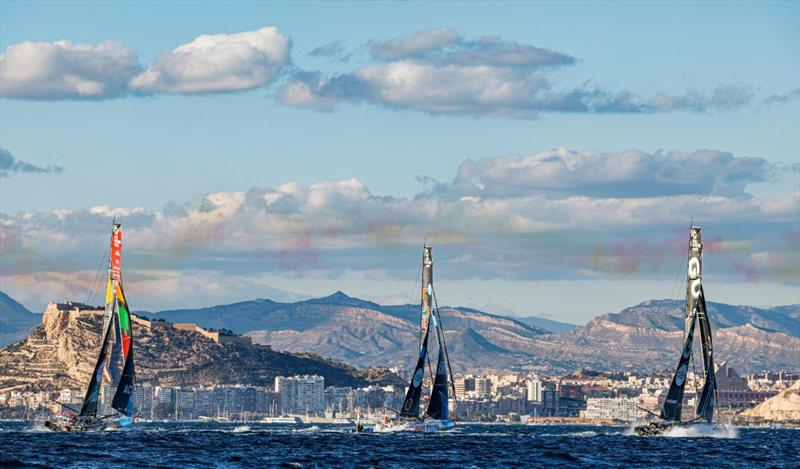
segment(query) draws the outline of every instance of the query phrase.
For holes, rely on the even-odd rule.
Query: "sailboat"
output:
[[[636,434],[644,436],[661,434],[676,426],[700,423],[711,423],[713,419],[716,391],[716,381],[713,357],[712,337],[702,282],[702,260],[703,262],[701,227],[691,226],[688,253],[688,263],[685,318],[683,344],[679,361],[664,403],[657,420],[633,428]],[[704,383],[695,413],[697,417],[686,422],[682,421],[684,391],[690,363],[692,359],[693,344],[696,322],[699,326],[703,359]]]
[[[433,288],[433,273],[432,250],[430,246],[425,245],[423,251],[420,336],[418,359],[404,399],[403,405],[398,417],[393,420],[386,418],[383,422],[376,425],[371,430],[377,432],[410,431],[433,432],[452,429],[454,424],[449,415],[449,390],[452,389],[455,396],[451,369],[438,307],[434,308],[435,296]],[[432,376],[433,382],[430,398],[425,413],[420,416],[420,405],[426,361],[430,370],[428,346],[432,324],[438,346],[436,374]]]
[[[123,290],[121,278],[122,233],[120,223],[113,222],[112,228],[104,319],[102,334],[103,339],[93,372],[81,407],[77,409],[63,403],[58,403],[68,410],[69,414],[46,422],[45,425],[49,430],[77,432],[130,428],[134,422],[135,408],[134,390],[135,386],[135,374],[132,332],[130,310]],[[101,386],[106,375],[114,392],[111,406],[114,412],[108,415],[98,416],[98,404]]]

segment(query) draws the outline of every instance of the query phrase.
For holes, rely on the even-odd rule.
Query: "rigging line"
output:
[[[451,389],[453,393],[454,402],[458,405],[458,399],[456,395],[454,383],[454,379],[451,366],[450,364],[449,355],[446,344],[444,331],[439,312],[438,300],[434,289],[432,288],[433,297],[435,308],[436,308],[437,324],[440,329],[441,333],[441,337],[442,343],[444,349],[446,362],[450,376]]]
[[[104,248],[100,262],[93,282],[86,302],[87,305],[90,305],[94,300],[99,282],[100,274],[103,265],[106,259],[111,246]]]

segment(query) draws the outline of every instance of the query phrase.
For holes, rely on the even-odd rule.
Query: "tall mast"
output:
[[[689,277],[687,289],[687,311],[692,303],[697,315],[701,338],[701,346],[703,358],[704,383],[695,414],[711,423],[713,418],[716,384],[713,355],[712,336],[702,281],[702,265],[703,257],[701,231],[701,227],[692,227],[690,237],[689,266]]]
[[[432,294],[432,263],[431,248],[426,245],[423,249],[422,284],[421,305],[420,339],[418,360],[414,372],[410,381],[400,414],[403,417],[408,417],[419,418],[419,412],[421,393],[425,362],[427,358],[427,345],[429,333],[429,325],[431,316]]]
[[[424,245],[423,252],[422,281],[421,303],[422,309],[421,314],[420,337],[420,345],[427,334],[432,310],[433,283],[432,253],[432,249],[429,245]]]
[[[702,268],[701,264],[702,254],[701,231],[699,227],[691,226],[690,231],[688,253],[687,272],[686,303],[684,329],[684,337],[682,351],[676,371],[674,375],[660,415],[664,420],[681,421],[683,399],[689,363],[691,359],[694,333],[698,309],[698,300],[702,292],[701,280]]]
[[[80,412],[80,416],[93,416],[97,414],[97,410],[100,388],[105,368],[107,367],[112,358],[109,348],[110,339],[113,337],[112,327],[115,327],[114,315],[116,302],[114,294],[116,283],[114,279],[114,269],[115,265],[119,268],[119,263],[120,255],[116,256],[116,265],[115,262],[115,237],[118,231],[119,225],[114,223],[112,227],[111,243],[111,254],[109,260],[109,271],[107,287],[105,310],[105,318],[102,333],[102,344],[83,402]]]

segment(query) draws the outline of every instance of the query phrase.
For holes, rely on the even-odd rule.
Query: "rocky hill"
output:
[[[526,325],[522,321],[486,313],[472,309],[443,307],[441,311],[454,370],[509,369],[551,371],[569,371],[579,368],[649,370],[670,368],[674,364],[681,340],[684,302],[676,300],[653,300],[626,309],[621,312],[599,316],[584,327],[557,333],[549,333],[542,328]],[[299,351],[306,350],[359,366],[392,366],[409,367],[415,358],[419,309],[417,305],[382,306],[337,292],[328,297],[293,303],[279,303],[264,299],[202,309],[166,311],[156,314],[169,320],[192,321],[211,327],[227,327],[241,333],[248,333],[256,342],[271,344],[276,350]],[[767,309],[712,303],[708,305],[713,328],[716,356],[743,372],[784,368],[795,369],[800,361],[800,304]]]
[[[310,354],[292,354],[273,351],[268,347],[234,343],[222,345],[196,332],[180,330],[170,327],[145,327],[137,323],[134,327],[135,352],[138,380],[185,386],[220,384],[235,384],[272,385],[276,375],[321,374],[329,385],[365,385],[371,383],[400,383],[399,378],[385,370],[360,370]],[[62,312],[47,310],[41,322],[25,340],[0,350],[0,391],[16,388],[42,390],[63,388],[83,389],[89,379],[97,356],[103,319],[102,312]]]
[[[628,308],[618,313],[602,315],[589,322],[585,327],[570,332],[550,335],[551,348],[540,351],[553,359],[580,363],[590,368],[645,370],[671,368],[676,359],[682,337],[684,303],[676,300],[653,300]],[[796,369],[800,359],[799,319],[793,319],[791,315],[800,309],[800,305],[767,309],[709,303],[709,315],[712,324],[714,348],[717,361],[725,360],[740,372],[752,372],[767,369]],[[699,355],[699,341],[695,341],[695,353]]]
[[[0,348],[25,338],[29,332],[41,322],[41,316],[34,314],[22,305],[6,294],[0,291]]]
[[[789,423],[800,424],[800,380],[797,380],[791,387],[753,408],[745,411],[739,416],[739,419],[751,422],[766,422]]]
[[[209,327],[224,327],[251,336],[255,342],[269,344],[276,350],[309,351],[360,366],[393,366],[408,367],[416,357],[420,308],[416,305],[383,306],[338,292],[328,297],[292,303],[278,303],[264,299],[196,310],[163,311],[153,315],[173,321],[193,321]],[[454,370],[485,368],[514,362],[525,356],[518,351],[537,337],[546,334],[546,330],[526,325],[513,319],[493,315],[472,309],[444,307],[440,312],[447,332],[446,341],[451,355],[460,357],[453,364]]]

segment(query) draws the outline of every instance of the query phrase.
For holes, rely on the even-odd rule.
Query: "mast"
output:
[[[109,259],[109,273],[107,283],[107,287],[105,307],[105,317],[102,334],[103,338],[101,347],[80,411],[80,416],[96,416],[97,410],[100,387],[103,377],[104,371],[111,360],[112,353],[108,350],[110,341],[112,336],[112,328],[114,328],[116,322],[114,318],[115,306],[115,302],[113,291],[115,284],[113,279],[114,265],[115,260],[114,256],[115,236],[118,226],[115,222],[112,229],[111,244],[111,255]]]
[[[432,308],[433,287],[432,250],[430,246],[424,245],[423,252],[422,284],[421,301],[422,306],[420,332],[420,346],[422,343],[423,338],[427,336]]]
[[[681,418],[683,399],[689,363],[691,359],[695,325],[698,312],[698,300],[701,295],[702,253],[701,228],[692,226],[690,232],[688,253],[685,322],[684,327],[684,338],[681,356],[660,415],[662,419],[680,422]]]
[[[134,365],[131,321],[129,308],[122,287],[121,272],[122,233],[119,224],[115,222],[112,238],[112,271],[111,275],[114,288],[113,294],[117,313],[115,319],[117,320],[122,352],[124,359],[124,365],[121,376],[112,400],[112,407],[127,416],[133,415],[135,404],[133,393],[135,385],[135,370]]]
[[[690,297],[695,302],[701,338],[701,346],[703,357],[704,383],[696,411],[696,415],[711,423],[713,418],[716,384],[713,356],[712,336],[702,282],[702,240],[700,227],[692,227],[692,236],[690,240],[690,263],[693,255],[697,259],[694,263],[696,270],[689,269],[690,280],[693,275],[696,288],[692,288],[687,296],[687,302]]]
[[[432,264],[431,247],[424,245],[423,253],[421,308],[420,339],[419,354],[417,363],[408,388],[400,414],[401,417],[408,417],[419,418],[419,412],[422,384],[424,373],[425,361],[427,357],[427,352],[429,332],[429,324],[431,315],[432,295]]]

